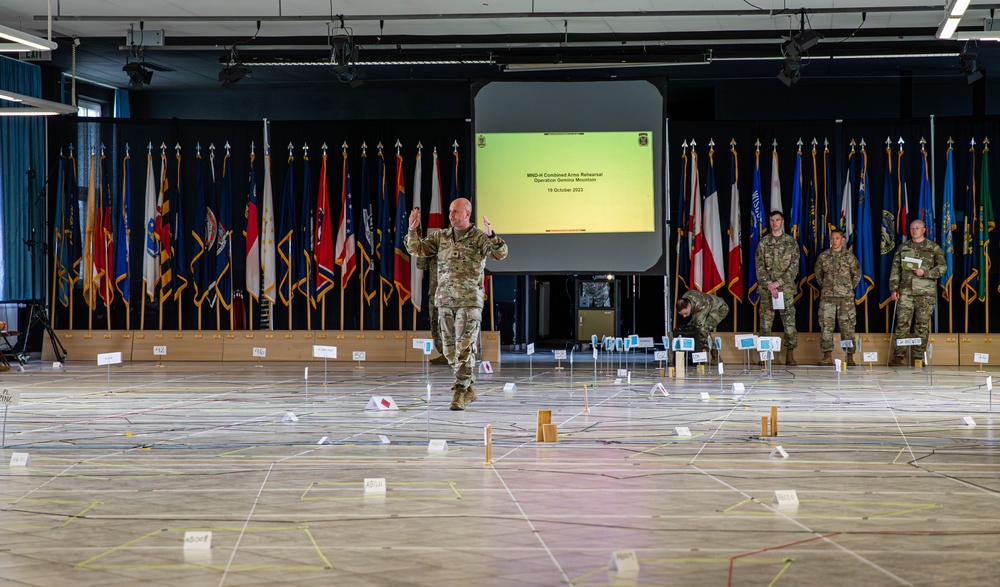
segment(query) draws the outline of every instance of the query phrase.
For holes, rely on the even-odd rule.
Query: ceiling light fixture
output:
[[[984,72],[979,68],[977,54],[971,51],[964,51],[959,57],[959,65],[961,73],[966,76],[967,83],[971,85],[984,77]]]
[[[50,51],[57,49],[57,43],[14,29],[0,25],[0,39],[11,41],[10,43],[0,43],[0,52]]]
[[[245,77],[252,75],[252,69],[241,62],[238,53],[236,46],[234,45],[229,54],[221,57],[220,61],[224,64],[222,69],[217,76],[223,87],[228,87],[234,85]]]
[[[972,0],[955,0],[949,12],[951,17],[962,17],[967,10]]]
[[[1,104],[8,102],[15,103],[10,106],[0,106],[0,116],[33,116],[67,114],[74,114],[78,112],[77,107],[11,92],[5,90],[0,96]]]
[[[153,72],[145,67],[143,62],[129,62],[121,69],[126,72],[129,78],[129,86],[135,88],[141,87],[143,85],[150,85]]]

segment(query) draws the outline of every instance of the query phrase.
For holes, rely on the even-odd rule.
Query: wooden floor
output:
[[[598,363],[578,355],[572,365],[545,357],[504,354],[501,369],[475,384],[480,399],[463,412],[449,411],[450,371],[417,363],[324,364],[316,361],[257,364],[250,362],[134,362],[107,367],[71,360],[63,370],[37,360],[3,374],[3,387],[21,398],[6,414],[4,460],[27,452],[30,464],[0,467],[0,586],[240,586],[287,585],[460,586],[479,585],[1000,586],[1000,420],[994,414],[986,379],[994,370],[937,366],[932,370],[855,368],[839,375],[831,368],[803,367],[746,372],[731,363],[713,375],[664,380],[653,361],[602,357]],[[559,442],[536,442],[539,409],[551,410]],[[761,436],[761,420],[774,406],[778,436]],[[398,410],[365,410],[373,396],[388,397]],[[492,463],[485,465],[484,428],[492,426]],[[385,494],[365,492],[365,480],[384,479]],[[211,532],[211,549],[184,548],[186,537],[194,544]],[[773,502],[794,490],[798,507]],[[623,572],[608,568],[616,550]]]

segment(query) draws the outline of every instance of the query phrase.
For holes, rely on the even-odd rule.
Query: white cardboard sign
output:
[[[365,478],[363,486],[364,488],[364,493],[367,495],[371,494],[372,495],[377,494],[384,495],[386,492],[386,483],[385,478]]]
[[[708,352],[696,352],[692,354],[692,359],[695,364],[707,363],[708,359]]]
[[[896,340],[896,347],[916,346],[920,344],[920,337],[914,338],[901,338]]]
[[[113,352],[111,353],[103,353],[97,355],[97,365],[99,366],[115,364],[118,364],[122,363],[122,352]]]
[[[779,456],[782,458],[788,458],[788,454],[786,450],[781,446],[777,446],[769,455],[771,457]]]
[[[878,361],[878,352],[872,351],[874,352],[863,352],[863,361],[873,363]]]
[[[366,351],[352,351],[352,361],[366,361]]]
[[[732,386],[732,391],[735,393],[741,393],[741,394],[745,392],[745,384],[741,382],[734,382]]]
[[[337,357],[337,346],[313,345],[313,357],[315,358],[336,359]]]
[[[840,345],[841,349],[843,349],[854,348],[854,344],[853,340],[847,339],[849,340],[844,340],[840,341]]]
[[[29,453],[25,452],[13,452],[10,459],[9,466],[15,467],[13,466],[25,467],[30,466],[30,457]]]
[[[262,358],[266,357],[266,347],[253,347],[252,352],[252,356],[256,358]]]
[[[989,363],[989,353],[974,353],[974,363]]]
[[[399,409],[391,396],[372,396],[365,408],[365,410],[397,410]]]
[[[669,393],[667,392],[662,384],[658,382],[651,388],[649,395],[650,398],[654,397],[658,393],[664,397],[668,397]]]
[[[535,352],[535,347],[534,343],[528,343],[527,346],[526,354],[529,355],[533,355]]]
[[[639,572],[639,562],[634,550],[617,550],[612,553],[610,562],[608,567],[610,571],[615,571],[620,575],[637,575]]]
[[[207,550],[212,548],[212,531],[186,531],[184,537],[184,550]]]
[[[488,361],[481,361],[479,368],[479,372],[485,374],[491,374],[494,372],[491,363]]]
[[[664,361],[668,360],[668,355],[667,351],[654,351],[654,361]]]
[[[757,336],[752,334],[744,334],[740,335],[735,335],[735,345],[737,349],[744,350],[752,350],[756,348],[757,340]]]
[[[0,392],[0,404],[9,406],[19,405],[21,391],[15,389],[3,388]]]
[[[419,338],[413,338],[412,341],[412,348],[421,350],[425,348],[424,346],[427,341],[433,344],[433,339]]]
[[[558,360],[565,360],[567,357],[567,351],[565,350],[555,350],[553,351],[554,355],[554,358]]]
[[[155,356],[167,356],[167,349],[166,345],[155,345],[152,349],[152,354]]]
[[[508,382],[504,384],[503,391],[507,393],[517,392],[517,387],[515,383],[511,382]]]
[[[793,509],[798,507],[799,501],[795,490],[775,490],[772,502],[772,504],[779,508],[788,508]]]
[[[447,441],[444,439],[431,439],[428,444],[428,452],[442,452],[448,449]]]
[[[679,437],[691,437],[692,435],[690,431],[689,427],[674,427],[675,434]]]

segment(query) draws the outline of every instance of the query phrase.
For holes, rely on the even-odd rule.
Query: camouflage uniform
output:
[[[899,289],[899,299],[897,303],[895,333],[896,338],[905,338],[909,332],[912,320],[913,332],[921,338],[921,343],[915,350],[915,357],[921,357],[926,349],[929,332],[930,321],[937,293],[937,281],[947,270],[944,253],[940,246],[927,238],[919,243],[909,240],[899,245],[892,262],[889,284],[891,291]],[[901,262],[904,257],[920,259],[924,275],[919,278],[914,271],[904,269]],[[893,358],[902,359],[905,355],[906,347],[897,347]]]
[[[758,336],[770,336],[772,329],[775,312],[767,285],[776,281],[780,283],[779,289],[784,295],[785,310],[779,310],[785,331],[784,347],[789,350],[797,348],[796,315],[794,301],[799,262],[799,250],[797,241],[787,233],[775,238],[770,231],[765,236],[761,237],[755,257],[759,292],[759,312],[760,320]]]
[[[695,342],[696,351],[707,351],[707,340],[718,325],[729,314],[729,308],[724,300],[716,296],[692,290],[685,293],[682,297],[690,303],[691,309],[688,325],[694,329],[697,334]]]
[[[815,265],[815,280],[821,291],[819,310],[819,322],[821,330],[820,350],[825,353],[833,352],[833,330],[839,314],[839,323],[842,340],[853,340],[855,336],[856,314],[855,294],[854,289],[860,280],[861,274],[859,263],[855,255],[843,248],[840,252],[829,249],[820,254]],[[849,356],[854,353],[854,348],[849,348],[845,350]]]
[[[437,273],[437,260],[435,255],[431,257],[417,257],[416,267],[426,272],[428,276],[428,314],[431,336],[433,340],[434,347],[437,352],[443,355],[443,347],[440,330],[438,310],[434,300],[436,293],[438,280]]]
[[[482,311],[485,295],[483,283],[484,270],[487,257],[497,260],[503,260],[509,251],[507,245],[496,233],[491,237],[472,225],[463,235],[452,228],[434,231],[422,239],[412,230],[407,233],[404,242],[408,253],[422,257],[437,257],[437,286],[432,305],[437,307],[443,352],[455,374],[454,391],[467,391],[475,380],[475,353],[479,335]]]

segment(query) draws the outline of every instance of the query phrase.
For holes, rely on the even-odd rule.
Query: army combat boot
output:
[[[825,351],[821,360],[817,364],[820,366],[832,366],[834,363],[832,357],[832,351]]]
[[[797,366],[797,362],[795,361],[793,353],[793,349],[786,349],[785,364],[787,366]]]
[[[846,364],[848,367],[852,367],[857,366],[853,356],[853,353],[848,353],[846,356]]]

